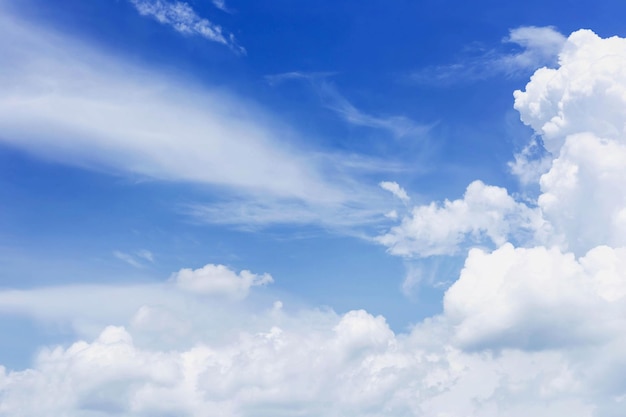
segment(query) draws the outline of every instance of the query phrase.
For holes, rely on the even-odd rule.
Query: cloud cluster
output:
[[[461,199],[416,207],[402,219],[400,224],[379,239],[392,253],[405,256],[453,254],[477,243],[488,248],[470,250],[458,279],[445,293],[442,314],[421,321],[404,334],[391,331],[384,319],[359,310],[340,314],[325,310],[291,308],[262,299],[252,302],[255,287],[272,281],[270,275],[239,274],[219,266],[180,271],[166,284],[134,288],[106,287],[101,291],[80,287],[0,292],[0,311],[40,318],[51,317],[73,324],[80,339],[68,345],[42,349],[29,370],[0,370],[0,415],[25,417],[47,415],[82,417],[180,415],[199,416],[322,416],[553,417],[614,417],[622,415],[626,402],[626,244],[624,240],[626,147],[622,60],[626,59],[626,39],[602,39],[587,30],[570,35],[559,57],[559,69],[537,71],[523,92],[516,92],[516,106],[524,121],[540,134],[553,158],[539,180],[540,193],[534,205],[518,201],[505,189],[473,181]],[[97,300],[117,293],[116,306]],[[249,298],[218,296],[221,291],[232,294],[250,293]],[[402,189],[390,182],[386,188],[397,193]],[[206,292],[216,297],[207,303]]]

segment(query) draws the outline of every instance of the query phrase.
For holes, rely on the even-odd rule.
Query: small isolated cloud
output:
[[[258,286],[262,286],[273,283],[273,278],[267,273],[260,275],[254,274],[247,270],[243,270],[238,274],[227,267],[223,265],[209,264],[201,268],[193,270],[188,268],[182,269],[176,273],[171,277],[171,281],[175,282],[179,288],[188,291],[199,294],[212,295],[226,295],[235,298],[245,298],[251,287]]]
[[[406,203],[411,199],[406,192],[397,182],[384,181],[379,183],[380,187],[385,190],[388,191],[401,200]]]
[[[543,27],[527,26],[510,30],[509,36],[503,39],[504,44],[514,45],[521,50],[514,52],[503,52],[497,49],[489,49],[482,51],[476,56],[467,57],[455,63],[430,67],[414,72],[411,76],[412,80],[423,84],[447,85],[456,84],[461,82],[474,81],[502,75],[507,76],[527,75],[527,73],[543,66],[549,66],[557,64],[557,57],[567,39],[553,27]]]
[[[160,23],[171,27],[182,34],[199,36],[204,38],[227,46],[234,51],[238,53],[245,53],[245,49],[238,45],[233,35],[224,33],[221,27],[198,15],[188,3],[177,1],[172,2],[165,0],[129,0],[141,15],[151,17]],[[214,0],[214,5],[219,8],[225,10],[225,6],[224,1]]]
[[[430,125],[422,124],[416,122],[405,116],[399,115],[395,115],[387,116],[370,114],[359,109],[341,94],[326,78],[334,74],[329,72],[325,73],[315,73],[289,72],[287,73],[278,74],[267,76],[266,78],[270,84],[276,84],[286,80],[295,79],[305,80],[310,83],[323,100],[323,104],[342,118],[346,122],[353,125],[385,130],[391,133],[397,138],[408,136],[425,134],[431,127]]]

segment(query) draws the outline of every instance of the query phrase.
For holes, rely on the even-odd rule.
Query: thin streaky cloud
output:
[[[273,116],[238,96],[205,88],[181,79],[166,78],[153,69],[130,64],[119,58],[94,50],[92,46],[24,22],[13,22],[0,16],[0,62],[6,70],[0,74],[0,142],[25,151],[43,159],[92,170],[154,180],[194,183],[219,188],[226,201],[235,195],[237,203],[254,207],[250,212],[227,211],[228,216],[210,210],[219,223],[243,222],[258,225],[265,221],[270,224],[307,221],[332,227],[356,224],[353,219],[363,219],[370,225],[373,218],[384,219],[383,213],[388,212],[390,203],[374,183],[364,184],[358,181],[361,175],[374,172],[401,171],[403,167],[379,159],[303,149],[297,139],[285,146],[289,138],[302,138],[302,133],[287,128]],[[36,69],[43,65],[46,69],[44,76]],[[357,215],[351,212],[363,208],[364,213]],[[58,86],[53,92],[48,89],[48,84]],[[264,195],[263,204],[258,205],[259,195]],[[134,254],[135,262],[142,259]]]
[[[205,18],[200,17],[188,3],[178,1],[174,2],[169,2],[165,0],[130,0],[140,14],[152,18],[160,23],[171,27],[178,32],[187,35],[199,36],[204,38],[227,46],[236,53],[245,54],[246,50],[242,47],[238,45],[234,35],[230,34],[224,32],[221,26],[217,25]],[[216,0],[212,3],[219,9],[226,10],[225,5],[223,1]]]
[[[130,265],[134,267],[139,269],[144,267],[144,265],[138,261],[135,257],[127,253],[125,253],[117,250],[113,252],[113,256],[118,259],[125,262]]]
[[[567,39],[553,27],[542,27],[528,26],[511,29],[508,36],[502,40],[502,44],[515,45],[522,49],[515,52],[502,52],[495,48],[487,49],[476,56],[466,58],[454,63],[427,67],[414,72],[410,76],[411,80],[420,84],[439,85],[452,85],[464,82],[482,80],[497,76],[513,77],[518,76],[525,76],[539,67],[556,65],[558,54]]]
[[[424,134],[430,130],[432,126],[418,123],[405,116],[399,115],[386,116],[369,114],[359,109],[340,93],[333,84],[326,79],[336,73],[330,72],[325,72],[305,73],[296,71],[266,76],[266,79],[270,85],[275,85],[288,80],[303,80],[309,82],[320,96],[325,107],[339,115],[344,121],[352,125],[385,130],[393,134],[393,136],[399,138],[409,136]]]

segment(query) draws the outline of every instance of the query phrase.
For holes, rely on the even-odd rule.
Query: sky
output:
[[[619,417],[626,407],[626,52],[625,5],[618,1],[343,1],[157,0],[0,0],[0,417],[213,416],[422,417]]]

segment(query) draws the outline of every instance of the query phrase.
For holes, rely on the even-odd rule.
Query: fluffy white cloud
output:
[[[500,246],[509,239],[517,237],[523,239],[541,232],[544,225],[538,211],[514,200],[504,188],[486,185],[480,181],[475,181],[468,186],[463,198],[452,201],[447,200],[441,205],[434,203],[427,205],[414,207],[411,213],[403,218],[401,224],[392,228],[389,232],[377,238],[378,242],[388,247],[390,252],[396,255],[425,257],[434,255],[455,254],[468,239],[474,244],[488,241]]]
[[[478,249],[470,251],[459,279],[448,290],[444,299],[444,313],[455,325],[455,334],[460,344],[470,347],[489,348],[507,347],[525,349],[557,348],[573,344],[594,343],[608,338],[626,324],[626,248],[615,249],[604,246],[595,248],[582,258],[576,259],[572,253],[563,253],[557,248],[536,247],[527,249],[506,244],[490,254]]]
[[[568,135],[580,133],[591,133],[603,138],[624,141],[626,110],[624,105],[626,98],[626,68],[624,64],[626,57],[626,39],[615,37],[603,39],[588,30],[580,30],[571,34],[559,55],[559,67],[555,69],[543,68],[535,72],[525,90],[515,92],[515,107],[520,113],[522,120],[540,134],[547,149],[556,156]]]
[[[247,270],[243,270],[238,274],[227,267],[223,265],[208,264],[201,268],[193,270],[188,268],[181,269],[170,278],[180,287],[185,290],[200,294],[221,294],[237,298],[244,298],[252,286],[262,286],[273,282],[273,278],[267,273],[260,275],[254,274]]]
[[[553,69],[542,69],[537,71],[523,91],[515,91],[515,108],[519,110],[523,121],[541,135],[547,150],[552,153],[554,159],[548,172],[540,177],[541,193],[538,203],[545,217],[554,227],[561,245],[580,255],[597,245],[622,246],[626,244],[626,186],[623,180],[626,175],[626,75],[626,40],[618,37],[602,39],[589,30],[582,30],[571,34],[559,56],[560,67]]]
[[[604,398],[608,392],[626,388],[613,383],[610,389],[591,390],[598,378],[610,376],[615,369],[606,369],[593,356],[620,347],[619,339],[577,352],[550,349],[533,351],[503,349],[497,355],[486,351],[467,352],[454,344],[455,328],[448,325],[446,315],[425,321],[406,334],[394,334],[381,316],[375,317],[363,311],[352,311],[340,316],[330,311],[303,310],[286,312],[273,308],[242,315],[227,327],[216,325],[226,314],[205,303],[202,313],[215,324],[206,328],[204,334],[177,332],[170,335],[179,341],[173,349],[157,344],[147,336],[173,332],[162,314],[153,314],[158,307],[141,307],[127,326],[108,326],[92,339],[78,341],[67,346],[43,349],[37,356],[31,369],[11,372],[0,367],[0,411],[2,415],[27,417],[48,413],[73,417],[122,415],[126,416],[175,415],[203,416],[207,413],[231,416],[321,415],[326,416],[471,416],[482,417],[536,415],[542,417],[565,415],[577,417],[606,416],[611,414],[591,414],[598,405],[619,407],[619,399]],[[612,359],[624,359],[623,351],[612,351]],[[198,311],[183,312],[190,320]]]
[[[332,312],[291,312],[288,316],[273,309],[254,314],[264,316],[265,330],[251,331],[249,316],[237,323],[238,334],[228,336],[221,334],[212,341],[200,340],[175,349],[161,350],[135,341],[137,329],[109,326],[91,341],[78,341],[69,346],[41,350],[30,370],[18,371],[0,370],[0,412],[5,415],[34,416],[49,413],[74,417],[123,415],[132,416],[177,414],[204,416],[208,412],[229,416],[324,415],[399,416],[465,416],[490,417],[504,414],[514,416],[528,415],[551,416],[557,411],[573,416],[588,416],[594,404],[584,393],[585,385],[577,371],[577,362],[562,353],[504,351],[498,355],[464,352],[449,343],[449,332],[442,318],[423,323],[407,335],[393,334],[382,317],[374,317],[363,311],[353,311],[339,317]],[[216,315],[208,305],[203,314]],[[34,394],[39,401],[30,401]]]

